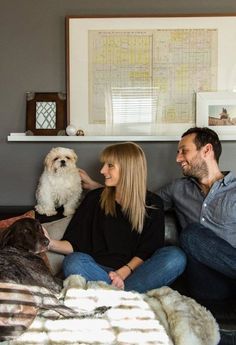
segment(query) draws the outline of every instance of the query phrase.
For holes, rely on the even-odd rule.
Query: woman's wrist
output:
[[[92,190],[95,189],[102,187],[103,187],[103,185],[96,181],[92,180],[92,183],[91,181],[90,186]]]
[[[134,270],[129,264],[125,264],[125,266],[129,268],[131,275],[134,271]]]
[[[124,280],[129,276],[132,274],[131,267],[128,267],[128,265],[125,265],[123,266],[116,271],[119,276]]]
[[[51,239],[50,240],[48,247],[48,250],[51,251],[55,251],[57,246],[55,244],[55,240]]]
[[[48,249],[49,251],[59,253],[65,255],[69,254],[73,252],[73,248],[69,241],[63,240],[59,240],[51,239],[49,245],[48,244]]]

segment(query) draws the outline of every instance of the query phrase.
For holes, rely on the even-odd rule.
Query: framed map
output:
[[[148,136],[151,141],[154,137],[163,136],[176,137],[188,128],[196,124],[196,93],[206,91],[231,90],[236,87],[236,16],[206,16],[202,17],[188,16],[180,17],[75,17],[67,16],[66,20],[67,36],[67,68],[68,122],[77,128],[84,131],[85,135],[107,136],[129,136],[133,137]]]

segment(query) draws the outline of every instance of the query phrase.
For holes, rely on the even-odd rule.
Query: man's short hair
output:
[[[218,164],[222,149],[221,143],[218,136],[216,132],[207,127],[192,127],[182,134],[182,138],[187,135],[192,134],[196,134],[194,141],[195,144],[197,148],[197,150],[199,150],[204,146],[209,143],[212,145],[214,153],[215,160],[216,160]]]

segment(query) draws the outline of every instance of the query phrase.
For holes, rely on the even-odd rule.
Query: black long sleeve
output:
[[[146,207],[147,214],[145,218],[144,226],[141,235],[136,231],[132,230],[130,222],[123,213],[119,204],[116,204],[116,216],[105,215],[100,206],[100,196],[103,189],[97,189],[88,193],[80,205],[67,228],[65,233],[63,239],[69,241],[73,247],[74,251],[78,251],[90,254],[98,263],[112,268],[117,269],[126,263],[135,256],[139,257],[143,260],[149,258],[156,250],[164,245],[164,217],[163,204],[161,198],[153,193],[147,192],[146,202],[147,208]]]

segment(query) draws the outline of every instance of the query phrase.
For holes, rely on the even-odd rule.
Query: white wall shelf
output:
[[[10,142],[90,142],[97,141],[95,142],[101,141],[99,142],[112,141],[179,141],[180,137],[181,136],[30,136],[22,135],[18,134],[20,135],[9,135],[6,139]]]
[[[172,136],[174,135],[167,136],[165,135],[154,136],[150,135],[150,136],[110,136],[64,136],[27,136],[22,134],[16,135],[11,135],[11,134],[7,136],[7,141],[10,142],[97,142],[116,141],[114,142],[121,141],[134,141],[143,142],[164,141],[180,141],[181,135]],[[236,141],[236,135],[220,135],[219,137],[221,141]]]

